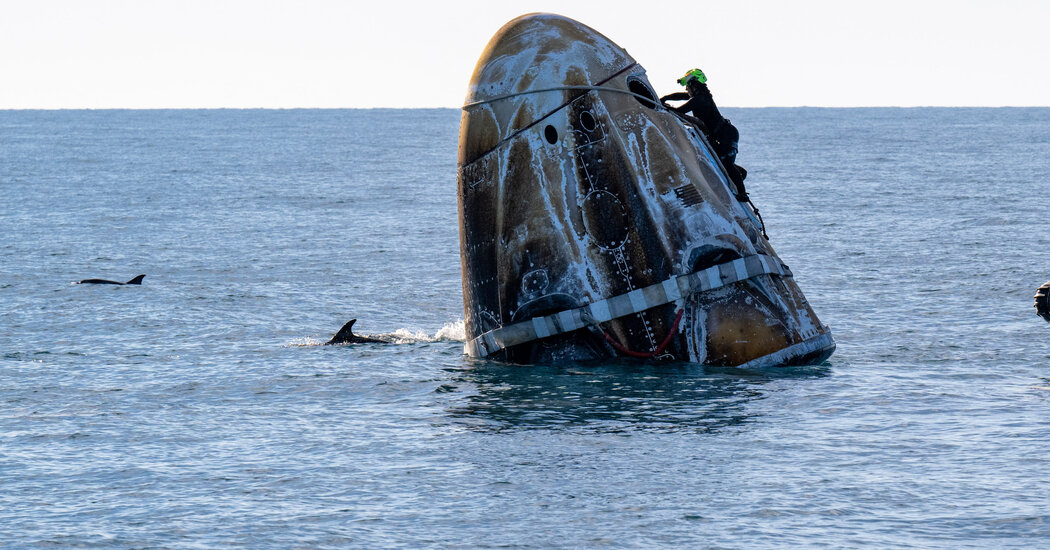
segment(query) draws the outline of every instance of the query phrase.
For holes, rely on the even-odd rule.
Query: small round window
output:
[[[544,130],[544,136],[548,143],[553,144],[557,143],[558,137],[558,133],[556,129],[551,125],[547,125]]]

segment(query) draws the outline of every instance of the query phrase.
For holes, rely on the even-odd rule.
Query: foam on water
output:
[[[457,342],[465,342],[464,322],[463,318],[447,323],[436,332],[432,334],[419,330],[413,331],[409,329],[402,328],[397,330],[392,333],[383,335],[376,335],[381,338],[386,337],[392,338],[394,342],[399,343],[438,342],[438,341]]]

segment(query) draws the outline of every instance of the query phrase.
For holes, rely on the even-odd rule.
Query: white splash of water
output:
[[[301,338],[296,338],[287,344],[287,346],[292,347],[301,347],[318,346],[322,345],[327,341],[319,339],[308,337],[299,337]]]
[[[430,334],[423,330],[415,331],[404,328],[399,329],[391,333],[375,335],[375,337],[389,340],[394,343],[400,344],[433,342],[444,341],[456,341],[461,342],[465,341],[465,327],[463,318],[447,323],[434,334]]]

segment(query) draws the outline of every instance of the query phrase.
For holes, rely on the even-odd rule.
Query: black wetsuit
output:
[[[738,151],[739,133],[729,120],[721,115],[706,84],[691,83],[694,87],[695,93],[691,96],[686,92],[678,92],[662,97],[660,101],[668,101],[689,100],[680,106],[670,108],[676,112],[681,113],[692,112],[692,116],[703,122],[707,129],[710,141],[727,172],[738,188],[738,197],[746,197],[746,192],[743,183],[743,175],[737,170],[735,162]]]

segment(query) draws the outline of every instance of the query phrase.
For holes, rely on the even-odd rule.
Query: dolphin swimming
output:
[[[356,321],[356,318],[345,323],[341,329],[331,339],[323,345],[349,344],[354,343],[389,343],[382,340],[358,336],[353,333],[352,327]]]
[[[145,274],[141,274],[126,282],[121,282],[109,280],[92,278],[93,279],[85,279],[77,282],[74,284],[101,284],[124,285],[138,285],[142,284],[142,281],[146,275]]]
[[[475,67],[461,117],[457,178],[466,354],[521,363],[624,357],[660,358],[716,365],[752,367],[817,363],[829,357],[836,346],[828,327],[821,323],[766,237],[756,210],[735,199],[732,184],[701,128],[662,105],[644,70],[623,48],[581,22],[553,14],[528,14],[510,21],[489,41]]]

